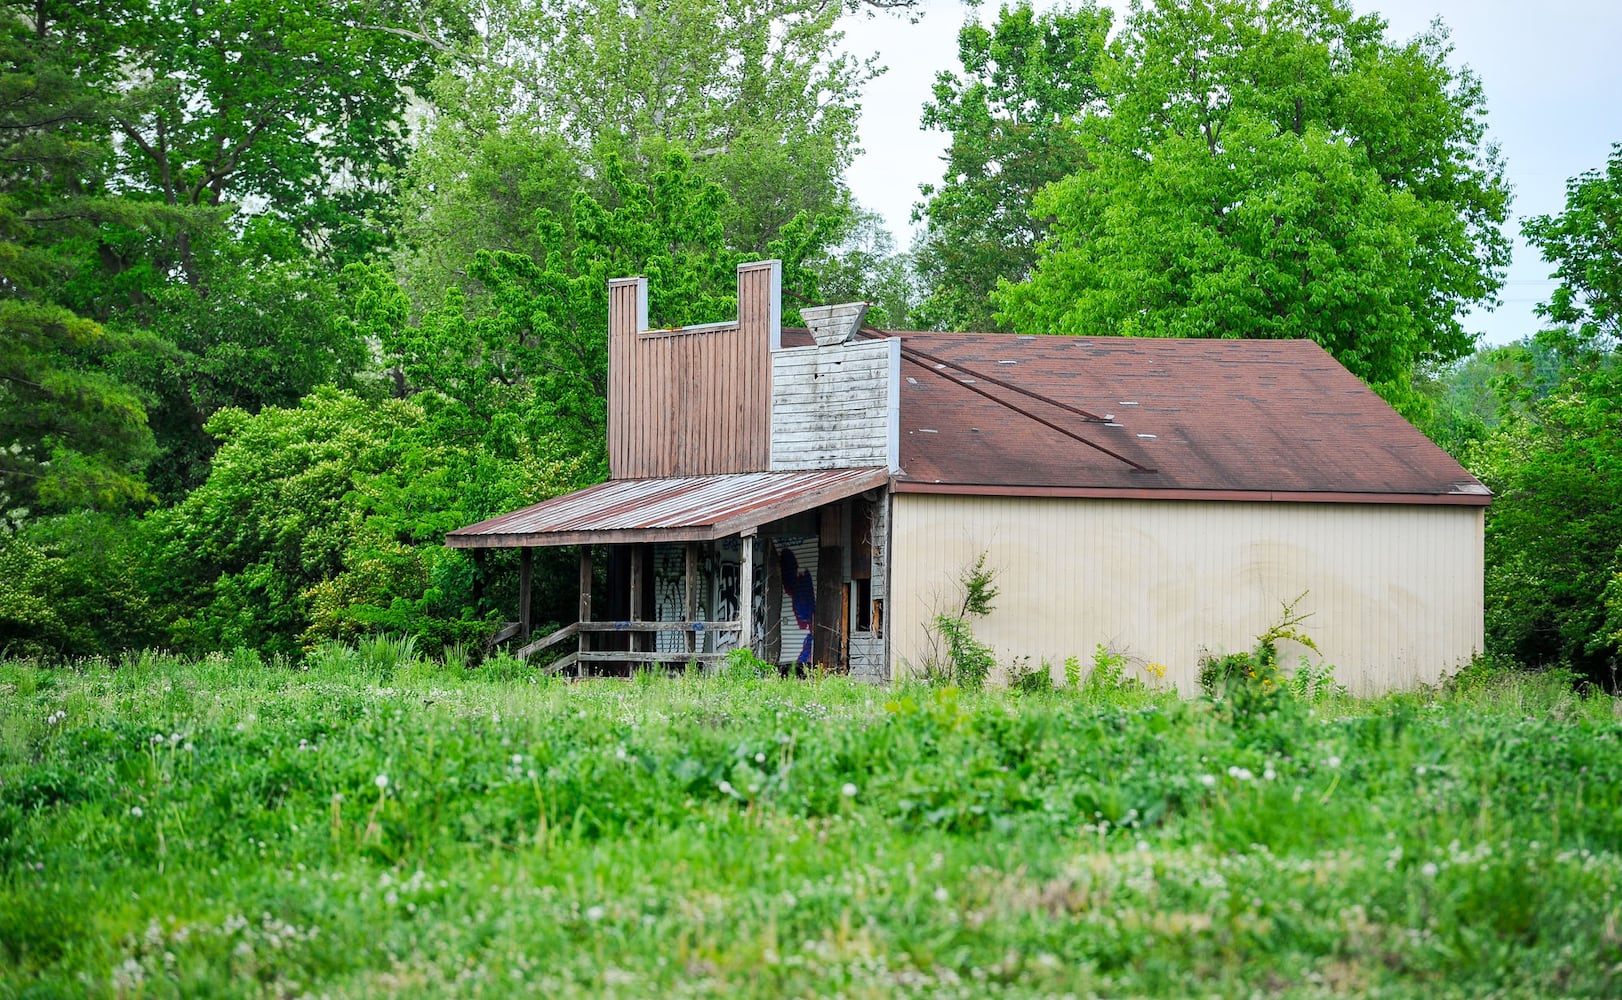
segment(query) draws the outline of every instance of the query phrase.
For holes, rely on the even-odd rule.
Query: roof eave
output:
[[[933,483],[897,478],[892,485],[895,493],[940,494],[1045,498],[1077,498],[1145,500],[1194,500],[1198,501],[1430,505],[1484,507],[1493,501],[1490,492],[1408,493],[1380,492],[1231,490],[1173,488],[1128,488],[1003,484]]]

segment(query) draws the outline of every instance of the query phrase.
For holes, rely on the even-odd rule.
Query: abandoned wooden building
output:
[[[932,620],[957,600],[959,576],[983,554],[1001,589],[993,612],[973,625],[1003,665],[1087,661],[1099,645],[1140,665],[1159,664],[1179,688],[1192,691],[1201,655],[1246,649],[1292,600],[1337,679],[1359,693],[1434,681],[1482,648],[1483,514],[1490,492],[1312,341],[1189,340],[892,332],[862,328],[860,305],[801,310],[810,330],[782,328],[777,262],[739,267],[737,320],[677,329],[649,329],[645,280],[610,283],[608,482],[449,533],[449,546],[525,549],[519,620],[503,632],[526,656],[549,646],[568,649],[554,667],[592,673],[640,663],[712,662],[742,643],[768,662],[820,666],[878,682],[921,671],[939,654]],[[529,636],[529,548],[577,545],[580,556],[579,620],[540,640]]]

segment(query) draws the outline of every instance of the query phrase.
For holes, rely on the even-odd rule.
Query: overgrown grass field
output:
[[[190,662],[154,655],[69,669],[0,663],[0,996],[388,995],[694,996],[1615,996],[1622,992],[1622,717],[1608,696],[1578,697],[1558,681],[1488,678],[1444,692],[1377,699],[1183,699],[1125,683],[1112,691],[967,694],[948,688],[875,689],[838,680],[782,681],[732,675],[562,684],[499,668],[463,672],[375,642],[359,652],[330,648],[299,670],[244,654]]]

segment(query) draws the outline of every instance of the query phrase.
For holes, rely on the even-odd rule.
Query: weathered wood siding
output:
[[[886,490],[872,506],[872,521],[866,527],[871,554],[871,579],[869,600],[874,603],[870,613],[873,628],[867,631],[857,630],[860,610],[852,599],[850,630],[850,674],[853,679],[878,683],[889,682],[891,675],[887,657],[890,628],[887,619],[890,560],[889,516],[890,494]],[[862,540],[852,537],[853,546]],[[852,581],[853,592],[857,582]]]
[[[974,624],[975,634],[992,645],[1001,665],[1026,655],[1033,666],[1047,659],[1058,681],[1065,657],[1078,656],[1086,670],[1098,643],[1127,656],[1138,678],[1149,662],[1167,666],[1167,681],[1186,694],[1196,691],[1200,654],[1244,650],[1279,617],[1281,604],[1304,594],[1296,610],[1313,613],[1304,625],[1341,682],[1358,694],[1431,683],[1468,660],[1483,644],[1483,510],[1477,507],[1336,504],[1044,499],[898,494],[892,502],[892,647],[897,677],[919,669],[933,654],[927,622],[955,598],[957,576],[983,551],[999,577],[995,612]],[[1286,642],[1280,661],[1293,665],[1304,650]]]
[[[854,341],[830,347],[805,347],[775,351],[772,356],[771,470],[783,471],[870,466],[898,469],[900,339]]]
[[[646,279],[621,279],[610,282],[608,441],[611,479],[688,476],[765,471],[769,462],[770,362],[772,349],[780,343],[779,262],[769,261],[738,267],[738,321],[666,330],[648,330]]]

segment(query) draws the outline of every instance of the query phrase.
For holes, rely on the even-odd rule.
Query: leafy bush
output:
[[[990,615],[999,592],[995,584],[995,571],[986,566],[987,554],[981,553],[974,564],[960,572],[958,583],[961,596],[956,614],[937,614],[932,621],[937,638],[945,645],[945,661],[930,673],[943,683],[954,684],[973,690],[981,688],[995,667],[995,656],[990,647],[974,637],[969,620]]]

